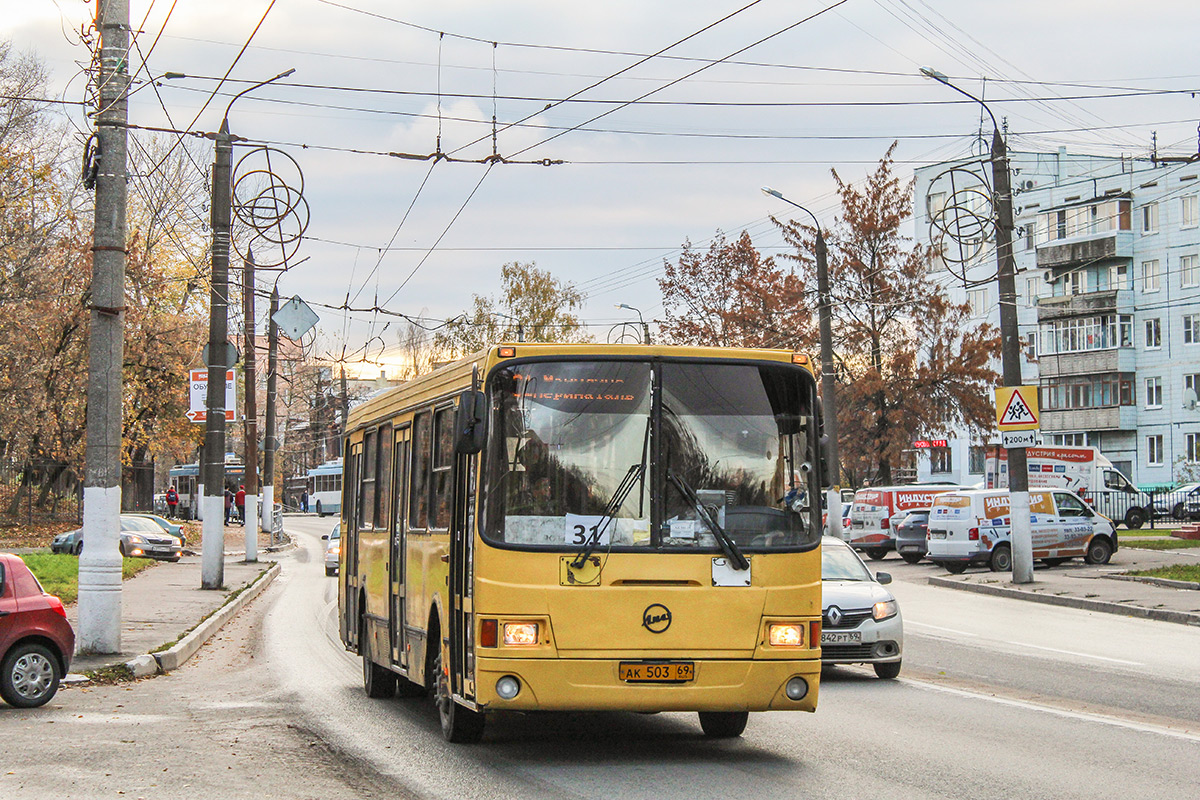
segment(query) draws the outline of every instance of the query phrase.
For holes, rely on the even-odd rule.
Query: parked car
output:
[[[916,564],[927,554],[927,534],[929,514],[929,509],[915,509],[907,513],[895,527],[898,553],[907,563]]]
[[[823,613],[821,639],[822,664],[868,663],[872,665],[878,677],[888,679],[897,677],[901,669],[903,650],[903,624],[898,602],[883,585],[891,582],[890,575],[881,572],[874,576],[851,546],[834,537],[822,537],[822,571]]]
[[[160,515],[146,512],[127,512],[124,516],[132,516],[141,517],[152,520],[165,532],[179,539],[181,545],[186,545],[186,537],[183,530],[182,525],[175,523]]]
[[[970,564],[987,564],[993,571],[1006,572],[1012,570],[1010,495],[1007,489],[967,490],[938,495],[931,506],[928,537],[928,557],[953,573],[962,573]],[[1106,564],[1119,546],[1114,522],[1098,513],[1075,494],[1065,490],[1036,489],[1029,492],[1030,518],[1033,558],[1043,560],[1048,566],[1056,566],[1072,558],[1082,556],[1088,564]]]
[[[843,532],[849,531],[851,525],[850,518],[850,511],[853,505],[852,501],[844,501],[840,503],[840,511],[842,518],[842,528]],[[822,513],[823,535],[830,535],[830,530],[828,520],[828,513],[827,510]]]
[[[1169,517],[1179,520],[1193,520],[1200,519],[1200,483],[1187,483],[1170,490],[1156,494],[1154,500],[1155,517]]]
[[[335,525],[330,533],[322,536],[322,539],[327,541],[324,556],[325,572],[326,576],[335,576],[339,573],[340,553],[340,522]]]
[[[132,557],[143,557],[176,562],[182,557],[182,540],[167,533],[155,522],[147,517],[123,513],[120,517],[121,532],[120,537],[120,551],[123,556]],[[83,528],[56,536],[51,545],[52,552],[79,555],[83,548]]]
[[[75,636],[59,598],[46,593],[38,580],[18,556],[0,552],[0,695],[10,706],[30,708],[45,704],[56,694],[62,676],[66,674],[74,651]]]

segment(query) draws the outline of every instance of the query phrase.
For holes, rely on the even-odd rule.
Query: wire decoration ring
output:
[[[247,153],[235,165],[232,193],[234,215],[243,228],[242,235],[233,237],[234,249],[245,260],[253,253],[255,265],[264,269],[287,268],[289,260],[295,256],[310,221],[310,209],[303,195],[304,177],[298,162],[290,155],[277,149],[260,145]]]

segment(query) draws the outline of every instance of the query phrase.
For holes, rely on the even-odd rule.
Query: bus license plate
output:
[[[821,636],[821,645],[846,644],[861,644],[861,632],[857,631],[853,632],[840,632],[822,631]]]
[[[694,680],[694,662],[655,663],[637,662],[619,662],[619,678],[626,682],[667,682],[674,683],[689,682]]]

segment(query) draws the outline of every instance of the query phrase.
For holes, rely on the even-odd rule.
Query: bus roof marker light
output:
[[[806,354],[793,352],[791,357],[792,363],[800,365],[806,365],[810,362]]]
[[[499,358],[512,358],[516,356],[516,347],[503,346],[498,348],[497,354]]]

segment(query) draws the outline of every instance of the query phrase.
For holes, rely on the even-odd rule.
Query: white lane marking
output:
[[[906,624],[914,627],[930,629],[970,637],[978,637],[978,634],[934,625],[906,620]]]
[[[1184,730],[1177,730],[1157,725],[1136,722],[1102,714],[1070,711],[1032,702],[999,697],[978,692],[943,686],[910,678],[903,678],[899,681],[921,688],[966,698],[983,700],[1001,705],[1040,712],[1068,719],[1091,722],[1141,732],[1161,735],[1193,742],[1200,743],[1200,734]]]
[[[1074,656],[1133,666],[1146,666],[1141,662],[1114,658],[1068,650],[1006,640],[1006,642],[1019,648],[1023,647]],[[912,627],[923,628],[974,638],[979,638],[979,634],[917,622],[907,621],[905,622]]]

